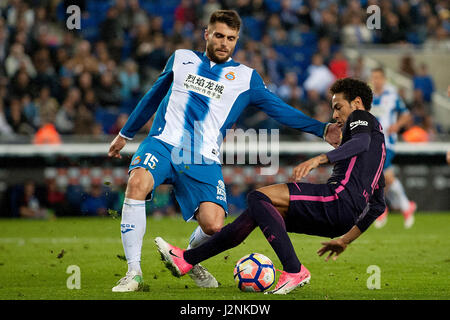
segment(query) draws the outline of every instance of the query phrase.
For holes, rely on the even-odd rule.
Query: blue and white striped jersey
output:
[[[380,95],[374,95],[372,105],[371,112],[377,119],[380,123],[383,129],[385,136],[387,149],[393,149],[393,146],[397,140],[397,134],[388,135],[387,131],[389,127],[396,123],[400,115],[406,112],[409,112],[401,98],[398,94],[396,89],[393,85],[385,84],[383,91]]]
[[[254,70],[231,59],[224,63],[217,64],[209,60],[205,53],[190,50],[180,49],[175,51],[169,59],[164,70],[152,87],[140,101],[121,130],[120,135],[131,140],[141,127],[156,113],[149,135],[161,140],[175,147],[192,150],[206,158],[220,163],[219,151],[227,129],[231,128],[245,108],[250,105],[256,106],[278,121],[283,124],[315,135],[322,138],[326,124],[313,119],[285,103],[266,88],[260,75]]]

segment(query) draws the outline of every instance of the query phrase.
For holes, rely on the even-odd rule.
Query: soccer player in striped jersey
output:
[[[151,117],[155,116],[149,135],[139,146],[131,161],[128,181],[122,213],[121,229],[123,246],[128,265],[128,272],[112,290],[116,292],[137,291],[142,281],[142,273],[140,265],[142,241],[146,227],[145,199],[159,185],[165,183],[173,184],[176,198],[181,208],[183,218],[187,221],[194,219],[200,224],[192,233],[188,247],[193,248],[204,242],[222,228],[227,211],[226,195],[219,155],[219,150],[227,129],[231,128],[243,110],[250,105],[256,106],[284,125],[321,137],[334,146],[340,142],[340,131],[337,125],[317,121],[285,103],[266,88],[260,75],[254,70],[231,59],[238,39],[241,22],[237,12],[228,10],[219,10],[212,14],[204,36],[206,43],[206,52],[179,49],[175,51],[169,59],[164,70],[152,87],[141,100],[116,138],[112,141],[108,156],[120,158],[120,151],[125,145]],[[196,265],[190,274],[199,287],[214,287],[218,285],[214,277],[202,266]]]
[[[336,149],[299,164],[293,171],[294,182],[263,187],[249,193],[247,210],[204,243],[196,248],[184,250],[169,244],[160,237],[154,239],[159,251],[168,268],[177,276],[183,275],[191,269],[193,265],[240,244],[255,228],[259,227],[282,263],[283,269],[276,286],[270,293],[277,294],[285,294],[309,282],[311,274],[308,270],[298,259],[287,232],[299,233],[333,238],[340,236],[339,238],[322,243],[323,247],[318,250],[319,256],[330,252],[326,259],[335,259],[345,250],[348,245],[362,234],[385,209],[383,168],[386,156],[385,139],[380,124],[370,112],[372,97],[372,91],[366,83],[355,79],[347,78],[335,82],[330,90],[333,95],[332,99],[333,117],[342,129],[343,135],[341,145]],[[297,182],[318,166],[327,163],[334,163],[333,173],[326,184],[314,184]]]
[[[397,140],[397,133],[404,127],[409,124],[411,120],[411,116],[408,110],[399,96],[394,86],[387,84],[385,74],[383,68],[374,68],[371,73],[371,79],[374,95],[371,112],[378,120],[383,127],[386,140],[386,147],[387,151],[386,162],[384,168],[384,174],[386,182],[386,198],[392,207],[401,210],[404,218],[404,227],[408,228],[412,227],[414,220],[414,214],[417,208],[416,203],[408,199],[401,182],[395,175],[392,165],[392,161],[395,156],[394,146]],[[387,224],[388,208],[386,210],[375,222],[375,227],[380,228]]]

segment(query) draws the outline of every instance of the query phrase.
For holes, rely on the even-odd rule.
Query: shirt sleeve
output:
[[[348,128],[352,137],[356,134],[359,133],[366,133],[370,134],[372,130],[373,124],[373,119],[369,112],[367,111],[360,110],[356,110],[352,112],[348,118],[347,123]]]
[[[356,225],[360,230],[362,232],[366,231],[373,222],[385,211],[386,207],[384,195],[384,188],[378,184],[371,197],[370,197],[368,205],[362,214],[357,218]]]
[[[351,138],[343,144],[337,148],[327,153],[326,154],[331,164],[338,161],[350,158],[360,153],[368,150],[370,146],[371,138],[371,129],[373,125],[373,121],[368,112],[360,110],[355,110],[348,118],[346,126],[347,126],[351,136]]]
[[[175,52],[169,59],[164,69],[152,87],[139,102],[129,117],[124,126],[119,133],[123,137],[129,140],[131,140],[135,135],[150,119],[156,111],[169,90],[173,81],[173,69],[172,71]]]
[[[354,135],[353,134],[352,138],[337,148],[327,153],[326,154],[331,164],[335,162],[350,158],[362,152],[369,150],[371,140],[371,136],[367,133],[358,133]]]
[[[259,74],[255,71],[253,71],[250,86],[250,103],[263,111],[271,117],[284,125],[309,133],[313,134],[323,139],[325,129],[327,124],[314,119],[306,115],[302,112],[289,105],[268,90]]]

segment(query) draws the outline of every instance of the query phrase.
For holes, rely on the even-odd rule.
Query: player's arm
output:
[[[264,111],[267,114],[282,124],[317,136],[324,139],[331,144],[335,146],[340,142],[340,131],[336,130],[335,125],[331,125],[330,123],[324,123],[314,119],[306,115],[302,112],[287,104],[281,99],[269,91],[264,84],[263,80],[257,72],[253,70],[250,86],[250,103]]]
[[[355,223],[361,231],[361,232],[365,232],[369,227],[386,209],[386,205],[384,195],[384,187],[380,185],[380,180],[378,185],[371,197],[370,197],[368,206],[368,210],[364,212],[360,215]],[[383,179],[383,186],[384,184],[384,180],[382,175],[379,180]]]
[[[121,129],[119,135],[131,141],[134,136],[150,119],[156,111],[164,97],[165,97],[173,81],[173,72],[172,70],[175,53],[169,59],[163,71],[152,87],[139,102],[129,117],[123,128]]]
[[[395,110],[395,112],[399,115],[397,121],[392,125],[388,128],[388,134],[393,134],[397,133],[403,128],[407,126],[411,123],[412,119],[412,115],[406,107],[403,101],[399,98],[397,98]]]
[[[150,119],[156,111],[163,98],[165,97],[173,81],[173,72],[172,70],[175,53],[169,59],[163,71],[152,87],[139,102],[129,117],[126,123],[112,142],[109,149],[108,156],[117,158],[121,158],[120,151],[125,145],[127,140],[132,140],[135,135]]]
[[[347,247],[351,243],[359,237],[362,233],[366,231],[371,224],[383,213],[386,207],[384,196],[384,187],[380,187],[380,182],[370,199],[365,211],[359,216],[354,226],[344,235],[337,239],[321,243],[323,246],[316,252],[321,256],[327,252],[330,252],[324,261],[328,261],[332,256],[334,261]]]
[[[295,167],[293,171],[293,180],[297,181],[303,178],[312,170],[322,164],[333,163],[346,159],[348,159],[352,157],[368,150],[370,145],[371,139],[370,133],[371,129],[371,120],[366,111],[355,110],[349,117],[348,123],[350,123],[351,138],[339,147],[325,154],[320,155],[304,162]]]

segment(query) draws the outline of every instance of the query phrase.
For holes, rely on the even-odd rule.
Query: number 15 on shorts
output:
[[[148,165],[150,168],[150,169],[154,169],[159,161],[158,160],[155,156],[150,153],[146,153],[145,156],[146,156],[143,163],[144,165]]]

